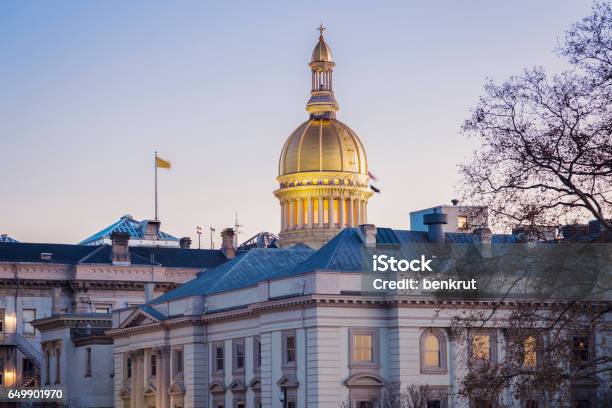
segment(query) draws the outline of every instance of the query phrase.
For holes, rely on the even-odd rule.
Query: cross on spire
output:
[[[320,37],[322,38],[323,37],[323,33],[326,29],[327,28],[323,26],[322,21],[320,25],[317,29],[320,33]]]

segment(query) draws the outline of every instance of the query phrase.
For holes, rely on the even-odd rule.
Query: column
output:
[[[324,221],[323,217],[324,213],[323,209],[324,207],[324,200],[321,196],[317,199],[319,200],[318,213],[318,228],[323,228]]]
[[[334,226],[334,198],[335,197],[331,196],[328,199],[328,228],[333,228]]]
[[[298,215],[297,220],[298,224],[298,228],[302,228],[304,226],[305,222],[303,218],[303,212],[304,214],[303,205],[303,200],[304,199],[301,198],[297,199],[297,207]]]
[[[347,198],[347,212],[348,226],[353,228],[354,224],[353,207],[353,199],[354,198],[351,197]]]
[[[285,213],[286,209],[284,201],[281,201],[280,203],[281,215],[281,226],[280,230],[283,231],[285,230]]]
[[[157,360],[157,365],[156,386],[157,390],[156,397],[156,407],[163,408],[170,408],[169,386],[170,384],[170,347],[168,346],[158,347],[155,351]]]
[[[307,208],[308,224],[309,228],[312,228],[313,226],[314,221],[313,218],[314,217],[313,210],[313,199],[314,198],[310,197],[308,199],[308,210]]]
[[[287,229],[291,229],[295,227],[294,222],[294,211],[293,200],[288,200],[287,203],[289,206],[288,217],[289,219],[287,223]]]
[[[357,218],[357,225],[361,225],[363,222],[362,223],[361,206],[361,202],[358,198],[357,200],[356,198],[355,203]]]
[[[339,221],[339,225],[342,229],[345,225],[345,198],[343,197],[339,197],[339,201],[338,205],[339,209],[339,218],[338,216]]]

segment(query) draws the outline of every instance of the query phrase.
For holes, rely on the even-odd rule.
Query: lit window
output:
[[[467,216],[458,216],[457,219],[457,228],[460,230],[467,230],[469,226],[469,220]]]
[[[111,311],[110,307],[103,307],[99,306],[95,308],[95,313],[110,313]]]
[[[329,199],[324,199],[323,204],[323,220],[322,224],[326,224],[328,222],[329,218]]]
[[[334,224],[339,224],[339,210],[340,212],[339,205],[339,199],[333,199],[333,220]]]
[[[288,363],[292,363],[296,361],[296,342],[295,335],[287,335],[286,340],[286,358],[285,362]]]
[[[536,367],[537,363],[537,339],[533,336],[528,336],[524,342],[524,365],[527,367]]]
[[[319,218],[318,214],[319,208],[319,200],[318,198],[314,198],[313,201],[313,224],[318,225],[319,223]]]
[[[369,362],[373,361],[373,334],[353,334],[353,361]]]
[[[424,344],[425,348],[424,353],[424,361],[426,366],[435,367],[440,367],[440,342],[438,338],[433,334],[428,334],[425,339]]]
[[[35,333],[35,329],[30,322],[36,320],[36,309],[22,309],[22,330],[23,334],[34,335]]]
[[[484,360],[489,361],[491,356],[491,337],[488,335],[474,335],[472,341],[472,357],[479,360]]]

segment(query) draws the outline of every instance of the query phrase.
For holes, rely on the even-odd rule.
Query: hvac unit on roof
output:
[[[43,261],[50,261],[52,258],[52,253],[46,252],[42,252],[40,255],[40,259]]]

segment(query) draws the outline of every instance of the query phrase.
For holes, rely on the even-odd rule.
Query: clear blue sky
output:
[[[0,231],[21,241],[75,243],[127,213],[139,219],[153,217],[153,150],[173,163],[172,171],[160,173],[160,214],[163,229],[178,236],[195,235],[195,225],[231,226],[236,209],[247,236],[261,230],[278,232],[280,216],[274,190],[278,156],[285,139],[307,116],[304,109],[310,87],[309,58],[317,38],[316,28],[322,19],[337,64],[334,78],[336,95],[341,107],[338,118],[353,128],[365,144],[371,171],[379,177],[382,193],[371,198],[369,218],[376,225],[408,228],[408,211],[451,201],[458,178],[457,165],[474,149],[474,142],[458,134],[458,129],[481,93],[486,77],[501,80],[531,65],[541,65],[554,72],[565,65],[552,51],[570,24],[588,14],[591,3],[587,0],[391,2],[351,1],[204,2],[200,1],[66,1],[32,2],[5,0],[0,5]]]

